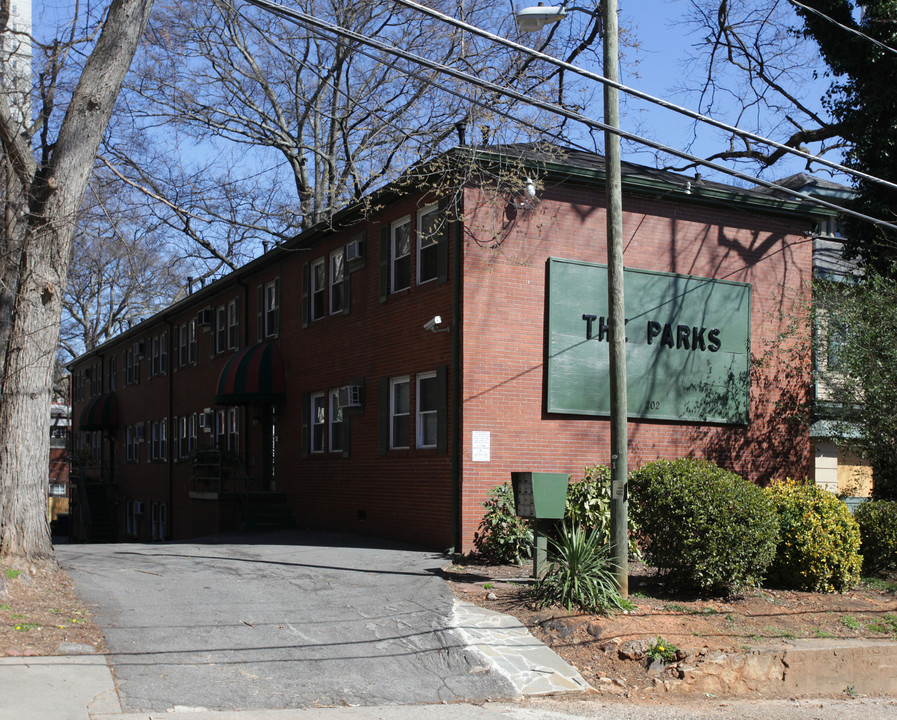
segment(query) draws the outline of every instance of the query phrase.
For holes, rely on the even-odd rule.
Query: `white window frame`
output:
[[[416,447],[421,448],[436,448],[438,441],[436,436],[437,432],[434,427],[432,442],[425,442],[425,427],[427,419],[431,419],[438,424],[438,398],[436,406],[429,408],[422,407],[422,402],[424,398],[424,394],[422,391],[422,385],[424,381],[431,381],[436,384],[437,372],[418,373],[416,380],[416,413],[415,417],[416,433]]]
[[[279,327],[275,327],[277,315],[279,308],[279,300],[277,296],[277,280],[272,280],[264,285],[263,295],[264,307],[264,323],[265,337],[271,337],[279,334]]]
[[[437,280],[439,275],[438,266],[438,228],[439,222],[438,205],[434,203],[424,207],[418,212],[417,225],[417,285]],[[434,271],[432,277],[422,278],[422,272],[425,266],[423,259],[425,251],[433,254]],[[434,217],[434,225],[428,231],[425,227],[425,219]]]
[[[164,541],[168,533],[168,520],[167,503],[157,502],[151,504],[152,541]]]
[[[310,268],[310,286],[309,290],[310,310],[309,316],[312,321],[323,319],[327,314],[327,299],[326,295],[327,285],[327,270],[324,257],[311,261]]]
[[[399,445],[397,437],[396,428],[397,421],[404,418],[408,425],[405,433],[406,437],[405,442],[410,443],[410,376],[403,376],[390,379],[389,411],[390,427],[390,442],[389,447],[396,450],[407,449],[411,449],[409,444]],[[407,397],[406,401],[407,407],[403,410],[397,407],[396,398],[397,387],[405,385]]]
[[[390,290],[394,293],[409,289],[411,285],[411,267],[410,269],[412,250],[411,225],[411,219],[409,214],[402,218],[393,222],[390,228]],[[396,278],[397,275],[396,270],[400,263],[408,262],[407,283],[399,287]],[[397,255],[397,242],[400,238],[399,233],[401,232],[407,236],[407,252],[401,255]]]
[[[109,359],[109,391],[114,393],[117,389],[117,357],[112,355]]]
[[[227,313],[225,305],[220,305],[215,310],[214,351],[216,355],[227,351]]]
[[[343,410],[339,405],[339,390],[335,389],[330,391],[329,396],[329,410],[328,423],[329,451],[335,453],[343,451],[343,435],[342,430],[344,419]]]
[[[320,454],[326,451],[325,431],[327,426],[326,422],[327,418],[325,396],[324,392],[318,392],[310,394],[309,405],[309,430],[310,434],[309,443],[309,451],[313,454]]]
[[[195,317],[188,322],[188,363],[193,364],[197,363],[198,351],[198,322]]]
[[[230,407],[227,411],[227,448],[234,452],[239,451],[240,407]]]
[[[227,304],[227,347],[230,351],[238,349],[240,344],[239,333],[239,306],[238,298],[233,298]]]
[[[330,253],[329,268],[330,301],[329,306],[330,314],[343,313],[345,300],[343,286],[345,275],[345,258],[344,247]]]

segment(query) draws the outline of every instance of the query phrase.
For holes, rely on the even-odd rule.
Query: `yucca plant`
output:
[[[541,607],[556,604],[564,605],[569,612],[575,607],[587,612],[603,613],[632,608],[631,604],[618,594],[608,547],[603,541],[601,532],[596,529],[587,529],[578,524],[564,525],[560,529],[558,538],[549,540],[549,553],[550,565],[546,575],[537,580],[534,590],[536,602]]]

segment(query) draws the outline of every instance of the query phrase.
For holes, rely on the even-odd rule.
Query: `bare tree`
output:
[[[0,232],[0,329],[0,555],[5,563],[34,569],[43,562],[54,561],[45,513],[51,389],[62,308],[76,219],[97,151],[125,77],[144,31],[152,4],[151,0],[112,0],[100,24],[100,31],[67,102],[57,96],[61,55],[53,53],[44,79],[36,123],[11,105],[8,75],[0,82],[0,144],[5,185],[3,226]],[[0,32],[6,32],[10,9],[9,0],[0,0]]]
[[[183,186],[152,158],[159,150],[113,136],[105,157],[128,180],[211,224],[224,220],[252,230],[246,237],[277,239],[327,219],[348,203],[355,202],[414,163],[454,144],[516,141],[540,136],[544,130],[562,130],[563,120],[509,105],[509,100],[369,47],[362,42],[300,24],[241,2],[175,0],[154,12],[146,45],[137,62],[125,94],[130,128],[163,127],[167,133],[176,133],[182,146],[191,138],[199,150],[221,147],[223,140],[247,151],[239,197],[257,199],[241,218],[224,218],[223,213],[197,208],[188,197],[176,197]],[[301,0],[289,6],[348,29],[526,93],[580,108],[589,102],[592,90],[578,85],[558,71],[396,3],[371,0]],[[427,5],[508,35],[517,32],[510,8],[501,0],[468,1],[438,0]],[[596,18],[571,21],[572,29],[553,26],[540,39],[541,46],[570,59],[588,59],[601,29]],[[203,194],[204,198],[220,197],[235,185],[222,184]],[[186,231],[183,218],[175,224]]]
[[[772,138],[789,147],[808,150],[821,155],[847,147],[840,125],[828,111],[816,87],[817,71],[822,65],[818,46],[804,34],[803,22],[789,3],[775,0],[691,0],[691,11],[683,21],[699,38],[680,89],[697,98],[700,111],[746,130]],[[739,134],[730,134],[721,138],[722,149],[706,159],[749,163],[760,170],[773,166],[786,155],[786,151],[756,142]]]
[[[102,182],[103,175],[95,175],[89,186],[73,241],[74,250],[63,302],[64,307],[60,333],[60,351],[70,359],[94,348],[141,319],[168,305],[184,289],[185,259],[170,252],[158,227],[132,212],[132,206],[118,194],[110,195],[110,184]]]

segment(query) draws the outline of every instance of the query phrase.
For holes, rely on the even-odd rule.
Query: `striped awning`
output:
[[[82,411],[79,424],[79,431],[96,431],[111,428],[118,425],[117,399],[114,393],[107,393],[91,399]]]
[[[257,403],[269,404],[284,401],[286,391],[285,376],[283,359],[278,347],[270,342],[263,342],[248,347],[239,352],[231,358],[222,370],[218,381],[215,403],[221,405],[243,405]]]

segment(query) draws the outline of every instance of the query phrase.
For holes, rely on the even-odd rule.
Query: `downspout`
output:
[[[452,358],[452,439],[452,520],[455,552],[461,552],[462,534],[461,494],[462,468],[462,394],[461,390],[462,374],[462,294],[463,288],[462,277],[463,257],[462,238],[463,186],[459,191],[461,195],[456,194],[454,201],[453,274],[453,283]]]
[[[169,535],[173,537],[174,515],[174,480],[173,476],[174,454],[171,440],[173,429],[173,398],[174,354],[172,346],[173,342],[173,325],[171,320],[163,318],[168,327],[168,339],[169,345],[167,355],[168,405],[166,424],[166,452],[168,472],[167,528]],[[152,514],[149,520],[152,524]],[[167,540],[163,535],[162,541]]]

